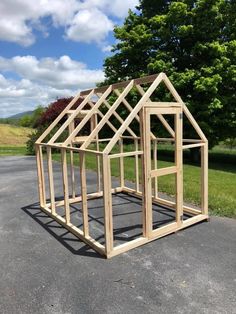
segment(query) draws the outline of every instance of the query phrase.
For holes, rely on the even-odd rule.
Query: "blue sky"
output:
[[[0,117],[6,117],[16,113],[33,109],[38,105],[46,105],[58,97],[70,96],[83,89],[92,87],[104,79],[103,61],[110,53],[110,47],[115,41],[112,31],[115,25],[121,24],[128,12],[129,8],[133,9],[138,4],[138,0],[45,0],[38,0],[37,4],[31,0],[0,0],[0,7]]]

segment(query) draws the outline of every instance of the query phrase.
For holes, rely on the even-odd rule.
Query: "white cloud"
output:
[[[128,0],[124,1],[120,0],[66,0],[38,0],[36,4],[33,0],[0,0],[0,40],[14,42],[24,46],[28,46],[34,43],[36,39],[34,33],[35,29],[42,31],[44,36],[48,36],[48,30],[42,22],[42,18],[47,17],[51,17],[53,27],[57,27],[61,26],[65,28],[66,36],[69,39],[86,43],[103,41],[107,35],[113,28],[113,22],[111,17],[122,19],[126,16],[129,8],[133,9],[138,4],[138,0]]]
[[[96,83],[101,82],[104,78],[104,74],[102,70],[98,69],[93,70],[87,68],[86,64],[73,60],[68,56],[63,56],[58,59],[48,58],[37,59],[35,56],[17,56],[9,59],[7,58],[0,57],[0,70],[3,74],[0,75],[0,99],[1,103],[0,110],[0,117],[7,116],[12,113],[17,113],[25,110],[29,110],[40,104],[46,105],[58,97],[64,97],[74,95],[77,91],[89,88],[95,86]],[[8,79],[3,75],[5,72],[10,73],[12,72],[18,75],[22,79],[18,80]]]
[[[106,45],[108,46],[103,46],[102,49],[103,52],[111,52],[112,46],[110,45]]]
[[[69,20],[73,17],[78,8],[79,3],[75,0],[69,0],[65,1],[61,0],[38,0],[36,4],[33,0],[0,0],[0,39],[6,41],[15,42],[25,46],[28,46],[34,43],[35,39],[33,32],[33,29],[36,24],[40,26],[40,19],[47,16],[51,16],[54,26],[61,26],[66,25]]]
[[[85,9],[79,11],[75,16],[71,24],[66,33],[68,38],[72,40],[81,42],[90,43],[94,41],[98,43],[103,41],[105,39],[109,32],[113,30],[113,24],[111,20],[104,14],[98,9],[94,8],[89,10]]]

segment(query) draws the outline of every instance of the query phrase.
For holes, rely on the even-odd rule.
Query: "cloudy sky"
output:
[[[24,111],[33,109],[38,105],[46,105],[58,97],[74,95],[79,90],[92,87],[98,82],[104,79],[102,66],[104,58],[109,55],[110,47],[115,41],[112,32],[114,26],[122,23],[127,13],[129,8],[134,9],[139,0],[39,0],[35,1],[29,0],[0,0],[0,117],[6,117]]]

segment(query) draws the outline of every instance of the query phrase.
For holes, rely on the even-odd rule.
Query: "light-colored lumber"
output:
[[[208,215],[208,142],[206,142],[201,148],[201,202],[202,212],[204,215]]]
[[[134,83],[133,80],[126,86],[126,87],[119,97],[118,97],[109,110],[108,110],[103,118],[98,124],[95,131],[94,129],[93,133],[92,131],[88,138],[83,144],[81,147],[82,149],[87,148],[88,144],[89,145],[96,135],[96,133],[98,133],[107,122],[108,120],[111,116],[122,101],[123,98],[129,93],[132,88]],[[119,136],[116,141],[116,143],[119,139]],[[102,101],[103,101],[102,97],[101,96],[100,100],[102,99]],[[115,134],[116,134],[119,132],[117,131]]]
[[[162,168],[158,169],[155,169],[150,172],[151,176],[152,177],[156,177],[172,174],[177,172],[177,166],[171,166],[169,167]]]
[[[154,170],[157,169],[157,141],[154,141],[153,146],[153,154],[154,166]],[[154,179],[154,197],[157,198],[158,196],[158,180],[156,176]]]
[[[63,184],[64,200],[65,216],[65,220],[68,225],[70,222],[70,210],[69,199],[68,182],[67,165],[67,154],[66,149],[62,148],[61,151],[62,172]]]
[[[36,155],[40,205],[42,210],[99,253],[109,258],[204,220],[208,219],[208,146],[207,139],[170,81],[164,73],[117,83],[106,87],[99,87],[79,93],[36,142]],[[142,236],[121,245],[114,246],[112,196],[116,193],[126,193],[142,200]],[[201,147],[201,209],[195,208],[183,204],[183,149]],[[89,235],[89,228],[88,201],[97,198],[103,198],[104,206],[104,231],[105,245],[103,246]],[[61,153],[62,177],[64,199],[55,194],[52,161],[52,153],[53,149],[59,149]],[[158,142],[167,142],[174,144],[175,163],[172,167],[158,168]],[[158,177],[170,174],[175,174],[175,188],[176,196],[175,201],[164,199],[158,191]],[[97,192],[88,194],[86,179],[86,166],[85,159],[87,154],[92,154],[96,160],[97,184]],[[176,220],[153,228],[153,217],[152,210],[153,204],[165,207],[176,214]],[[162,81],[175,99],[171,102],[151,101],[152,95]],[[83,231],[76,227],[71,221],[70,204],[82,203]],[[126,187],[125,177],[124,160],[127,156],[134,159],[134,188]],[[170,134],[171,138],[162,138],[154,135],[151,131],[151,115],[156,116]],[[112,189],[111,162],[113,158],[119,158],[119,164],[120,186]],[[183,113],[196,131],[199,139],[183,138]],[[49,198],[46,202],[46,197],[43,149],[46,149],[49,190]],[[130,92],[136,88],[142,98],[131,106],[127,100]],[[125,152],[124,147],[124,139],[133,139],[134,147],[133,151]],[[80,196],[76,192],[75,169],[79,169],[81,190]],[[90,134],[80,137],[79,133],[87,123],[90,123]],[[105,127],[110,127],[112,135],[108,134],[107,138],[98,138]],[[163,115],[174,115],[174,130]],[[68,130],[69,134],[67,138],[59,143],[58,138]],[[60,126],[48,142],[46,138],[53,129]],[[74,168],[75,154],[79,155],[79,168]],[[135,129],[130,125],[135,118],[141,129]],[[59,216],[57,207],[65,207],[65,215]],[[110,120],[112,116],[120,123],[120,127],[114,126]],[[82,95],[82,103],[73,111],[73,106]],[[127,114],[120,116],[118,109],[125,109]],[[119,145],[119,152],[112,154],[115,145]],[[109,98],[113,91],[117,96],[116,100]],[[141,181],[139,178],[140,166],[138,161],[141,156]],[[71,182],[68,182],[68,166],[70,170]],[[58,124],[63,117],[67,118],[62,125]],[[105,143],[105,149],[101,151],[101,143]],[[108,109],[106,113],[102,113],[105,105]],[[145,89],[140,84],[149,84]],[[94,104],[94,96],[99,98]],[[69,158],[69,164],[67,164],[67,154]],[[70,195],[69,183],[72,188]]]
[[[148,113],[147,109],[143,109],[143,115],[142,122],[144,126],[143,128],[144,132],[142,134],[143,138],[143,142],[144,170],[145,175],[143,184],[145,188],[144,203],[144,205],[146,209],[146,227],[147,237],[150,237],[152,230],[153,219],[152,212],[152,191],[151,170],[151,150],[150,123],[150,115],[146,113]]]
[[[36,155],[37,168],[38,178],[38,184],[40,203],[40,207],[45,206],[46,200],[45,184],[44,173],[43,161],[42,150],[42,146],[37,144],[35,145]]]
[[[128,116],[121,127],[119,128],[117,132],[113,137],[109,144],[108,144],[104,150],[104,153],[110,153],[114,145],[115,145],[119,138],[123,133],[140,110],[145,102],[146,102],[162,80],[162,74],[159,74],[155,81],[153,82],[146,92],[142,97],[134,108],[133,110]]]
[[[98,154],[96,157],[97,176],[97,191],[100,192],[101,190],[101,166],[100,157]],[[100,150],[99,145],[99,137],[97,133],[95,140],[96,142],[96,150],[98,151]],[[97,114],[95,114],[93,120],[94,118],[94,129],[95,129],[98,123],[98,119]]]
[[[124,163],[123,146],[123,140],[121,137],[119,141],[120,147],[119,162],[120,178],[120,187],[124,187]],[[114,158],[114,155],[112,155],[112,158]],[[111,156],[108,157],[111,158]]]
[[[142,192],[140,192],[134,191],[137,193],[141,195],[142,201],[142,229],[143,237],[147,238],[147,220],[148,218],[146,204],[147,200],[146,199],[147,192],[146,194],[147,186],[147,175],[146,168],[145,164],[146,158],[144,154],[142,154],[141,157],[141,167],[142,183],[142,187],[141,185]],[[140,126],[141,140],[140,142],[141,150],[144,150],[145,141],[144,137],[145,127],[145,115],[144,108],[142,108],[139,113],[140,121]],[[125,189],[127,188],[123,188],[123,192]]]
[[[135,85],[140,84],[144,84],[151,83],[156,79],[159,74],[156,74],[148,76],[125,81],[116,83],[109,86],[105,86],[94,89],[94,92],[98,94],[99,93],[104,93],[105,90],[109,87],[111,87],[113,91],[114,90],[122,88],[124,88],[129,85],[129,83],[133,80]],[[82,97],[90,93],[91,91],[91,89],[80,92]]]
[[[104,155],[102,160],[103,164],[103,187],[104,207],[104,219],[105,239],[106,244],[105,249],[106,253],[108,256],[113,249],[113,223],[112,210],[111,189],[111,184],[110,165],[110,161],[107,155]]]
[[[78,228],[75,226],[71,224],[68,224],[64,218],[57,214],[52,214],[49,208],[43,207],[42,210],[48,215],[54,219],[60,224],[67,229],[73,234],[83,241],[91,247],[100,254],[103,255],[105,255],[105,250],[104,246],[90,236],[84,237],[83,231],[82,231]]]
[[[204,145],[204,143],[197,143],[193,144],[183,145],[182,148],[185,149],[193,148],[200,147]]]
[[[205,136],[203,132],[192,115],[186,105],[184,103],[183,108],[184,113],[197,133],[201,139],[205,142],[207,142],[207,138]]]
[[[135,155],[135,187],[136,191],[139,191],[139,159],[138,155]],[[137,152],[139,148],[138,145],[138,139],[133,140],[135,141],[135,151]]]
[[[74,96],[74,98],[67,106],[58,116],[48,127],[38,139],[37,138],[36,144],[38,144],[42,142],[46,137],[60,121],[66,114],[73,106],[78,100],[81,96],[81,95],[79,92],[75,98]]]
[[[182,112],[179,112],[175,114],[175,164],[177,168],[177,171],[175,176],[176,178],[176,209],[176,221],[178,225],[178,227],[180,227],[183,221],[183,153],[182,146],[183,120],[183,116]]]
[[[145,109],[147,107],[158,107],[158,108],[160,107],[165,108],[176,107],[180,108],[181,106],[181,104],[176,102],[155,102],[149,101],[144,104]]]
[[[52,159],[52,151],[51,147],[47,147],[47,162],[48,170],[49,188],[51,204],[51,210],[52,214],[55,214],[55,201],[54,184],[53,176]]]
[[[73,150],[70,150],[70,169],[71,179],[71,183],[72,197],[75,197],[75,180],[74,163],[74,155]],[[69,134],[71,134],[73,132],[75,125],[74,121],[72,121],[69,125]],[[72,146],[72,145],[73,144],[69,145]]]
[[[80,175],[81,189],[82,207],[83,223],[83,227],[84,235],[86,238],[89,234],[88,214],[87,196],[87,192],[86,173],[85,155],[84,153],[80,153],[79,157],[80,159]]]
[[[119,121],[122,125],[124,121],[119,115],[116,111],[113,111],[113,114],[118,121]],[[136,138],[137,137],[136,135],[130,127],[127,127],[127,131],[131,134],[130,135]],[[109,110],[111,107],[111,105],[107,102],[109,101],[104,100],[104,103]]]
[[[68,145],[71,141],[77,134],[85,125],[92,117],[93,115],[101,105],[102,104],[104,99],[106,99],[111,92],[111,87],[108,87],[104,93],[100,98],[89,112],[82,120],[79,124],[70,135],[66,140],[64,143],[64,145]],[[93,92],[92,90],[87,97],[86,96],[86,100],[88,96],[88,101],[90,98],[89,96],[92,96]]]
[[[87,95],[81,103],[75,110],[73,114],[72,113],[58,130],[52,137],[48,142],[49,144],[53,144],[56,140],[63,132],[76,117],[82,108],[87,104],[89,100],[92,96],[94,94],[92,90],[90,93],[90,94]],[[69,137],[74,133],[72,132],[73,133],[69,135]]]
[[[111,159],[121,157],[129,157],[133,156],[142,155],[143,153],[143,151],[132,151],[128,152],[122,152],[114,154],[109,155],[110,160]]]
[[[173,209],[175,209],[176,205],[176,203],[166,199],[160,197],[160,196],[156,198],[153,195],[152,200],[152,202],[155,204],[159,205],[163,205]],[[126,187],[125,186],[122,190],[123,193],[128,193],[126,194],[132,195],[138,198],[142,199],[142,192],[137,192],[133,189]],[[203,212],[199,209],[197,209],[189,206],[183,205],[183,208],[184,212],[189,213],[195,215],[201,214]]]
[[[173,138],[174,136],[174,131],[169,124],[161,114],[158,114],[157,116],[158,118],[169,133]],[[140,94],[143,96],[145,95],[145,93],[143,89],[140,85],[137,85],[136,87]],[[150,101],[150,98],[148,98],[148,101]]]

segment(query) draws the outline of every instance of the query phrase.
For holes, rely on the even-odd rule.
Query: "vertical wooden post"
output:
[[[98,155],[96,155],[96,159],[97,175],[97,192],[100,192],[101,190],[101,171],[100,156]],[[93,129],[95,129],[98,123],[97,114],[97,113],[94,114]],[[100,150],[99,145],[99,140],[98,142],[99,138],[97,133],[96,138],[96,150],[98,151]]]
[[[83,226],[84,236],[89,236],[89,232],[88,215],[87,195],[87,190],[86,173],[85,154],[86,153],[80,152],[79,156],[80,158],[80,175],[81,189],[82,207],[83,222]]]
[[[105,234],[106,252],[107,256],[113,249],[113,225],[112,208],[112,204],[111,183],[111,179],[110,160],[108,156],[109,155],[104,155],[102,160],[103,162],[103,187],[104,207],[104,228]]]
[[[41,145],[36,145],[35,147],[36,151],[37,173],[38,171],[38,185],[39,191],[40,205],[41,207],[45,207],[46,203],[46,199],[45,184],[44,173],[43,160],[42,149]]]
[[[150,176],[151,168],[151,162],[150,139],[150,116],[148,113],[148,109],[142,109],[140,113],[141,135],[141,140],[143,153],[142,158],[142,166],[143,188],[143,237],[150,237],[152,230],[152,197],[151,174]]]
[[[157,169],[157,140],[155,139],[153,139],[154,143],[153,148],[153,153],[154,165],[154,169]],[[158,177],[154,177],[154,197],[157,198],[158,198]]]
[[[135,182],[135,186],[136,192],[139,192],[139,156],[137,155],[135,155],[135,179],[136,177]],[[138,151],[138,139],[136,139],[134,140],[135,144],[135,151]]]
[[[65,216],[66,224],[69,224],[70,222],[70,212],[69,199],[68,182],[67,164],[67,157],[66,155],[67,153],[65,148],[61,148],[61,154],[62,170],[63,184],[64,198]]]
[[[48,170],[49,188],[50,192],[51,208],[51,213],[53,214],[57,213],[55,211],[55,201],[54,184],[53,176],[52,159],[52,151],[51,147],[47,147],[47,160]]]
[[[72,197],[73,198],[75,198],[75,180],[74,163],[74,153],[71,149],[70,151],[70,165],[71,181]],[[69,125],[69,133],[70,135],[73,131],[75,127],[74,121],[72,121]],[[73,144],[69,145],[72,146],[72,145]]]
[[[178,111],[175,115],[175,164],[177,168],[176,179],[175,181],[176,185],[176,221],[178,225],[179,228],[183,222],[183,160],[182,139],[183,117],[182,109],[181,111]]]
[[[207,215],[208,215],[208,142],[205,142],[203,146],[201,148],[201,202],[202,214]]]
[[[120,176],[120,187],[123,188],[124,186],[124,157],[120,157],[119,160]],[[123,153],[123,140],[124,139],[120,138],[119,143],[120,149],[120,153]]]

